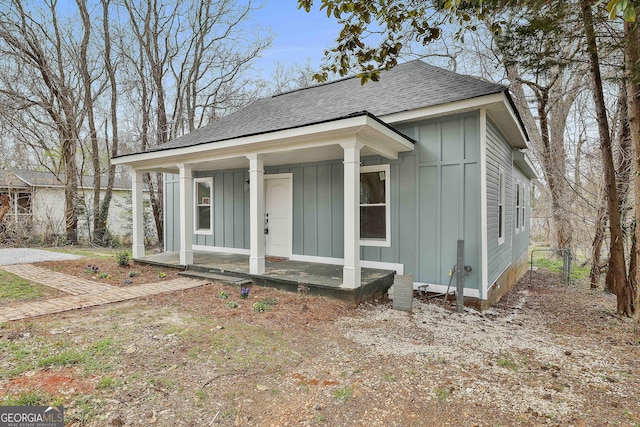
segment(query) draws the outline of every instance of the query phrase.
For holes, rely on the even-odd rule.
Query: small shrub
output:
[[[232,300],[226,302],[226,306],[230,308],[235,308],[239,307],[239,304],[236,302]]]
[[[128,266],[130,261],[132,260],[131,254],[128,250],[125,250],[117,252],[115,256],[117,264],[122,267]]]
[[[133,284],[133,281],[130,279],[126,279],[124,280],[123,280],[122,284],[127,285]]]
[[[140,274],[140,272],[136,271],[131,271],[129,272],[128,273],[128,277],[132,278],[135,277],[139,276]]]
[[[100,279],[110,279],[112,277],[109,273],[105,272],[101,272],[103,273],[100,273],[96,276]]]
[[[258,301],[253,304],[253,311],[258,312],[266,312],[270,310],[270,305],[269,305],[263,301]]]

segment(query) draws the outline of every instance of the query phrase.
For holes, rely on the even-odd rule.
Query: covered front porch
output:
[[[146,255],[135,259],[136,262],[176,267],[186,270],[181,274],[214,279],[221,275],[247,279],[256,285],[272,287],[289,291],[297,292],[303,289],[307,294],[331,297],[355,303],[382,297],[393,283],[395,271],[369,268],[361,268],[361,279],[360,286],[353,288],[343,288],[342,266],[338,265],[297,261],[266,256],[264,274],[251,274],[250,269],[250,261],[248,255],[199,251],[193,251],[193,264],[185,265],[181,264],[179,253],[173,252]]]
[[[341,259],[341,265],[330,265],[331,273],[322,273],[323,280],[331,278],[329,289],[340,287],[352,291],[362,286],[362,276],[366,270],[361,268],[361,195],[360,180],[362,156],[377,156],[388,159],[397,159],[399,153],[413,150],[413,141],[367,112],[362,112],[338,119],[264,133],[170,148],[123,156],[113,159],[113,163],[131,166],[132,172],[133,257],[137,259],[145,259],[142,193],[144,187],[143,174],[150,171],[174,174],[178,177],[178,195],[172,203],[165,206],[165,217],[169,214],[179,219],[177,238],[178,245],[166,257],[183,266],[200,265],[194,253],[203,246],[246,255],[242,260],[248,264],[237,271],[255,278],[268,277],[282,267],[281,263],[269,273],[267,261],[270,255],[288,258],[304,256],[305,260],[323,262],[317,253],[307,254],[294,251],[292,244],[294,237],[305,240],[304,229],[293,230],[292,173],[266,173],[266,169],[297,163],[314,163],[339,159],[342,163],[340,188],[327,188],[328,192],[335,192],[342,201],[335,206],[340,210],[339,226],[324,229],[322,233],[337,233],[342,250],[329,258]],[[236,213],[239,217],[247,219],[246,241],[233,241],[226,239],[218,245],[212,242],[231,228],[218,220],[214,210],[222,206],[232,216]],[[243,192],[237,187],[232,191],[213,191],[215,183],[208,173],[226,170],[244,170],[248,173]],[[389,229],[389,201],[385,199],[381,205],[370,205],[382,212],[379,223]],[[383,230],[383,235],[366,243],[371,246],[389,246],[389,233]],[[271,197],[269,184],[275,177],[285,181],[277,191],[279,198]],[[290,263],[290,270],[310,271],[315,263]],[[242,205],[246,192],[249,209],[240,213],[235,212],[236,204]],[[318,208],[316,203],[315,208],[304,211],[309,215],[314,215]],[[286,279],[297,284],[300,278],[294,275]],[[383,170],[378,181],[383,182],[387,173]],[[199,239],[205,241],[205,245],[193,243]],[[271,211],[266,208],[271,199]]]

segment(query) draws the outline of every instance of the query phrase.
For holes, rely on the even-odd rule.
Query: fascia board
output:
[[[209,144],[203,144],[192,146],[120,156],[112,159],[113,164],[133,165],[147,161],[156,161],[161,159],[176,158],[193,155],[200,157],[202,154],[213,151],[221,151],[230,149],[235,150],[250,146],[253,144],[263,144],[276,141],[281,144],[285,140],[311,136],[329,132],[347,131],[350,129],[360,127],[366,123],[366,117],[362,116],[357,116],[336,121],[266,133],[216,142]]]
[[[400,123],[441,116],[458,112],[478,109],[489,104],[500,102],[505,102],[504,94],[502,92],[459,101],[458,101],[401,112],[380,116],[379,118],[385,122],[391,124],[400,124]]]
[[[263,154],[325,146],[334,144],[342,137],[361,133],[365,135],[373,133],[396,145],[390,151],[408,151],[413,150],[413,144],[405,137],[390,129],[367,115],[362,115],[330,122],[239,138],[207,144],[121,156],[112,159],[112,163],[118,165],[128,165],[138,168],[166,168],[168,159],[171,164],[182,163],[195,163],[204,161],[221,160],[242,156],[248,153]],[[391,154],[392,158],[398,155]]]
[[[503,102],[512,119],[517,126],[521,137],[525,144],[529,139],[523,126],[522,121],[519,115],[514,110],[512,102],[510,101],[506,92],[502,92]]]

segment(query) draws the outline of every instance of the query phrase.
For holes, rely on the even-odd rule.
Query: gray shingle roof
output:
[[[419,60],[414,60],[400,65],[388,71],[382,72],[379,81],[361,85],[359,78],[353,77],[260,99],[234,113],[162,146],[154,147],[149,151],[155,151],[196,145],[304,126],[310,124],[339,119],[358,112],[366,111],[378,117],[385,115],[464,100],[507,91],[506,87],[468,76],[461,75],[444,69],[427,64]]]

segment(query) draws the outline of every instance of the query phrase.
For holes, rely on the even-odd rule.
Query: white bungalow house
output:
[[[52,172],[34,171],[19,169],[0,170],[0,193],[9,196],[11,208],[4,218],[4,223],[17,222],[28,225],[32,233],[36,235],[48,235],[63,234],[65,229],[65,217],[64,174],[57,178]],[[114,236],[126,238],[131,235],[131,184],[120,179],[116,179],[113,190],[107,225],[109,232]],[[79,237],[87,237],[89,233],[88,212],[92,205],[93,191],[93,176],[83,176],[79,183],[78,220],[78,231]],[[100,195],[104,197],[107,178],[103,177],[101,182],[103,187]]]
[[[446,291],[451,267],[456,264],[456,241],[463,238],[465,263],[473,268],[465,281],[464,295],[486,305],[508,290],[526,270],[529,238],[530,181],[537,176],[526,154],[528,137],[506,87],[448,71],[413,60],[381,74],[380,81],[361,85],[358,78],[352,77],[258,100],[245,108],[163,146],[113,159],[114,164],[130,166],[133,178],[134,258],[144,258],[142,206],[142,174],[146,171],[165,172],[165,252],[178,255],[180,265],[193,265],[195,252],[243,254],[248,257],[249,275],[265,275],[265,258],[271,255],[295,261],[342,266],[340,288],[360,288],[362,267],[385,269],[414,276],[414,287],[426,285],[432,291]]]

